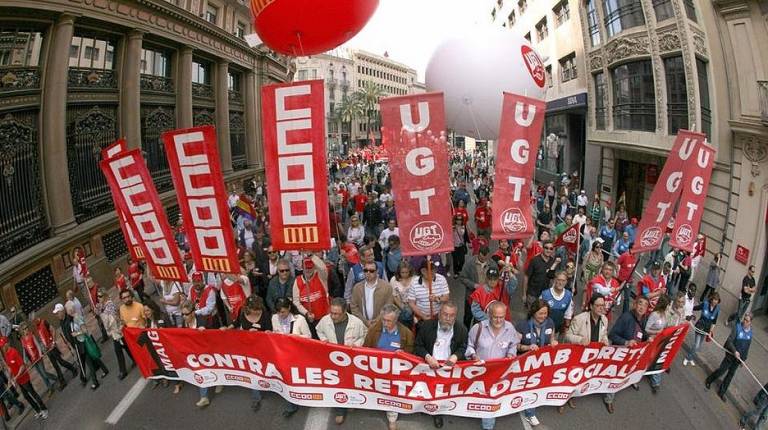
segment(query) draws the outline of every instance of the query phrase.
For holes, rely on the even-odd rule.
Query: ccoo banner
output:
[[[397,218],[400,231],[404,233],[401,238],[402,255],[425,255],[453,251],[451,195],[448,180],[448,155],[445,128],[443,93],[430,93],[382,99],[380,103],[382,123],[382,139],[389,156],[392,175],[392,193],[397,199]]]
[[[681,186],[686,163],[692,155],[695,148],[705,141],[705,134],[684,130],[680,130],[678,134],[644,211],[637,230],[636,239],[632,249],[633,253],[639,253],[659,249],[676,203],[681,191]]]
[[[562,405],[571,398],[593,394],[617,392],[642,379],[644,375],[663,372],[670,367],[685,338],[688,324],[664,329],[652,341],[628,347],[619,346],[560,344],[555,347],[545,347],[518,357],[475,362],[461,361],[451,368],[431,369],[421,358],[405,353],[350,347],[283,334],[234,330],[152,329],[125,328],[124,333],[128,346],[143,376],[148,378],[178,380],[205,387],[230,385],[273,392],[298,405],[321,407],[339,407],[474,417],[496,417],[519,412],[533,407]]]
[[[545,113],[545,101],[512,94],[504,93],[499,136],[492,207],[492,239],[524,239],[534,235],[534,226],[531,209],[530,194]]]
[[[145,253],[146,261],[154,278],[159,279],[187,282],[187,276],[179,250],[175,242],[165,213],[154,185],[138,148],[119,153],[111,158],[100,162],[100,167],[106,178],[118,207],[125,215]]]
[[[674,225],[669,244],[672,247],[692,252],[694,248],[694,243],[698,233],[702,218],[704,205],[711,177],[715,155],[715,149],[704,140],[698,140],[697,148],[693,149],[695,162],[684,163],[683,186]]]
[[[134,233],[133,229],[127,219],[126,215],[120,208],[116,199],[120,197],[119,190],[110,189],[117,217],[126,244],[133,261],[145,260],[145,255],[144,250],[140,244]],[[119,139],[113,144],[101,150],[102,160],[106,160],[111,158],[118,154],[127,150],[127,146],[124,139]]]
[[[265,167],[269,200],[271,243],[275,250],[325,250],[330,248],[330,230],[325,149],[325,135],[324,80],[312,80],[289,84],[267,85],[262,88],[262,122],[264,139]]]
[[[162,135],[164,141],[171,174],[179,202],[184,228],[187,234],[195,267],[199,270],[210,272],[239,273],[240,267],[237,255],[237,248],[230,222],[225,189],[221,170],[215,129],[212,125],[194,128],[167,132]]]

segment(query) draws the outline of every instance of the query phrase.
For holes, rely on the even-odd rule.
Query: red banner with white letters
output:
[[[565,246],[568,251],[573,254],[576,253],[579,247],[580,237],[580,223],[575,223],[566,229],[561,235],[556,238],[554,245],[556,247]]]
[[[444,97],[442,93],[430,93],[396,97],[380,99],[382,126],[382,140],[389,157],[393,195],[396,199],[397,213],[403,255],[426,255],[453,251],[452,214],[449,180],[447,143],[445,129]]]
[[[492,229],[491,238],[496,239],[524,239],[534,235],[535,225],[533,221],[530,195],[545,114],[546,103],[542,100],[530,98],[514,94],[504,93],[498,145],[492,206]]]
[[[116,154],[112,158],[101,161],[100,167],[112,191],[115,202],[126,217],[145,253],[145,258],[153,277],[159,279],[187,282],[186,271],[161,202],[148,170],[139,149],[133,149]]]
[[[672,247],[692,252],[699,230],[715,158],[715,150],[712,146],[708,145],[706,140],[697,140],[698,144],[694,149],[694,153],[689,161],[683,164],[683,180],[681,196],[675,219],[675,224],[672,231],[669,244]]]
[[[118,194],[115,190],[111,190],[112,194],[113,202],[120,227],[130,255],[133,261],[144,260],[145,254],[129,223],[127,222],[127,218],[117,203]],[[103,149],[101,153],[103,161],[111,158],[118,154],[127,150],[127,145],[124,139],[119,139],[113,144]]]
[[[472,417],[498,417],[541,406],[560,406],[572,398],[600,393],[614,393],[640,381],[645,375],[663,372],[671,366],[689,328],[687,324],[664,329],[651,341],[628,346],[610,346],[592,343],[586,345],[562,343],[554,347],[546,347],[517,357],[458,362],[455,366],[432,369],[419,357],[401,351],[391,352],[379,349],[345,346],[285,334],[236,330],[152,329],[125,328],[124,333],[127,344],[144,378],[184,381],[193,385],[207,387],[227,385],[273,392],[294,404],[315,407],[336,407]],[[515,348],[517,344],[505,343],[505,348]],[[469,344],[475,344],[470,331]]]
[[[677,136],[648,202],[646,205],[638,227],[632,251],[638,253],[659,249],[662,243],[665,232],[681,192],[681,186],[686,162],[688,162],[696,147],[706,139],[704,134],[684,130],[680,130]]]
[[[171,175],[176,191],[183,223],[195,267],[199,270],[209,272],[240,273],[240,267],[237,255],[237,247],[229,216],[226,192],[221,169],[215,129],[212,125],[168,132],[162,134],[164,142]]]
[[[264,141],[265,165],[269,203],[271,243],[275,250],[325,250],[330,248],[330,226],[325,145],[324,80],[312,80],[287,84],[267,85],[262,88],[262,124]]]

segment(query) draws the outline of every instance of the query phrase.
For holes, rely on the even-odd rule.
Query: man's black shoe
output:
[[[439,416],[435,416],[434,419],[434,424],[436,428],[442,428],[444,424],[443,418]]]

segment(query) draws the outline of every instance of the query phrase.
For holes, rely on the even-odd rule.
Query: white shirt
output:
[[[388,249],[389,243],[388,245],[388,240],[390,236],[395,235],[400,236],[399,227],[395,227],[392,231],[388,227],[382,231],[379,238],[379,243],[382,249]]]
[[[588,204],[588,198],[586,194],[579,194],[581,195],[577,196],[577,206],[587,206]]]
[[[578,223],[581,227],[582,226],[587,223],[586,222],[587,218],[586,215],[576,214],[573,218],[573,224],[574,224]]]
[[[386,193],[382,193],[379,197],[379,201],[383,204],[392,199],[392,198],[391,194]]]
[[[442,361],[446,360],[450,357],[451,353],[450,346],[454,331],[452,325],[450,330],[445,331],[440,328],[440,324],[438,322],[437,335],[436,340],[434,346],[432,356],[437,360]]]
[[[236,194],[230,194],[230,195],[228,198],[228,206],[229,208],[233,208],[237,203],[239,200],[239,196]]]
[[[366,318],[369,320],[374,320],[373,310],[374,312],[374,296],[375,290],[378,282],[378,278],[372,285],[367,282],[364,283],[365,305]]]

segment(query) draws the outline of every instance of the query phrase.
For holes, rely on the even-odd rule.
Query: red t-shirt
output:
[[[631,252],[626,252],[618,258],[617,263],[619,266],[619,270],[617,275],[617,279],[621,282],[627,282],[634,271],[637,261],[636,257]]]
[[[354,207],[356,212],[363,212],[366,203],[368,199],[366,195],[364,194],[358,194],[353,197]]]
[[[24,366],[24,362],[22,356],[15,348],[11,347],[4,354],[5,361],[10,371],[12,377],[15,377],[17,382],[20,384],[25,384],[30,382],[30,377],[28,371],[25,369],[19,376],[19,373]]]
[[[345,253],[347,262],[352,265],[360,263],[360,258],[359,253],[356,246],[350,242],[341,245],[341,250]]]
[[[466,225],[469,217],[466,208],[459,207],[455,207],[453,211],[453,214],[454,218],[458,216],[461,216],[463,220],[463,224]]]
[[[492,218],[491,217],[491,210],[486,206],[478,207],[475,212],[475,217],[476,225],[478,229],[487,229],[491,227]]]

